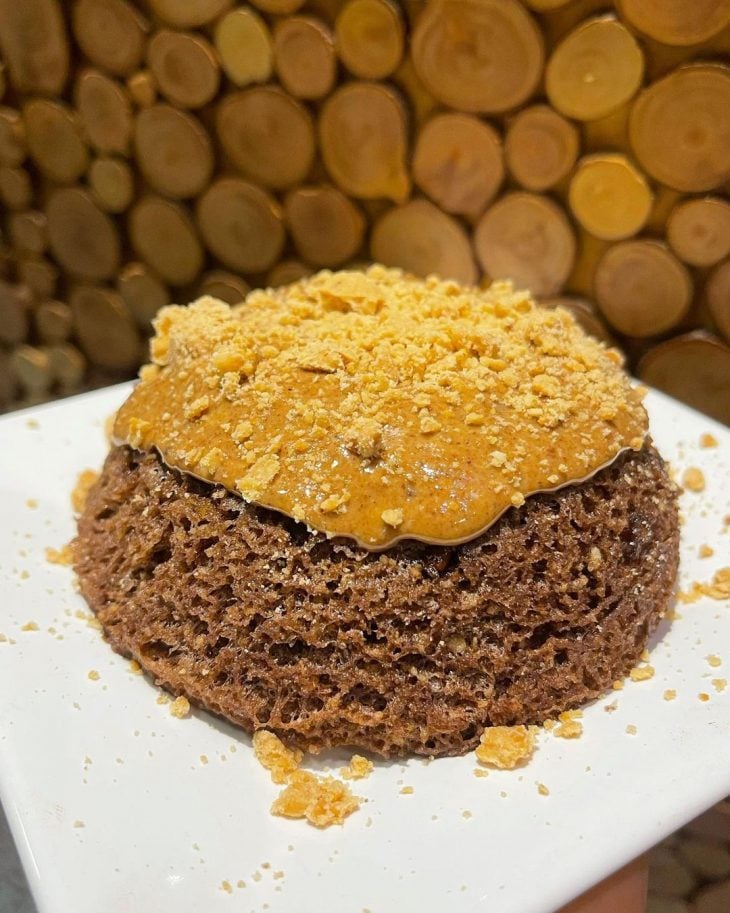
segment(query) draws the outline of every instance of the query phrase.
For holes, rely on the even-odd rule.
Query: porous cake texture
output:
[[[330,539],[279,513],[248,503],[225,489],[167,468],[155,453],[113,447],[80,517],[74,555],[82,591],[114,649],[136,660],[160,684],[252,731],[266,727],[292,746],[312,750],[347,744],[385,756],[460,754],[476,746],[484,726],[535,723],[600,695],[636,664],[670,600],[678,563],[677,492],[656,449],[648,441],[640,451],[628,450],[586,482],[528,498],[474,540],[448,547],[403,540],[385,551],[371,552],[344,538]]]

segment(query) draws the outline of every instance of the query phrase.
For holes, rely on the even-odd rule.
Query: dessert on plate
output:
[[[678,562],[677,492],[648,434],[647,414],[615,351],[585,335],[566,311],[544,309],[506,282],[481,290],[374,266],[363,272],[323,272],[283,289],[254,291],[239,307],[204,298],[187,307],[167,307],[157,316],[150,363],[116,417],[111,450],[79,520],[73,556],[82,591],[114,649],[137,660],[156,682],[251,731],[266,728],[294,747],[316,750],[335,745],[355,746],[384,756],[460,754],[475,746],[486,726],[539,722],[600,695],[635,665],[671,598]]]

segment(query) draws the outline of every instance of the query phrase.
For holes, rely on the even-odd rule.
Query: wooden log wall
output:
[[[288,283],[316,269],[378,260],[422,274],[433,272],[469,283],[510,276],[549,305],[568,307],[590,332],[623,346],[639,376],[730,423],[730,0],[275,0],[0,0],[0,409],[22,405],[129,376],[141,361],[153,314],[170,301],[184,303],[205,292],[235,303],[253,286]]]

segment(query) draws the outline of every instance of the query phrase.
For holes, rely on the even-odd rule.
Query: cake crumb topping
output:
[[[485,729],[480,740],[480,744],[475,751],[477,759],[483,764],[503,769],[512,769],[526,762],[534,753],[536,737],[534,727],[520,726],[493,726]]]
[[[654,677],[655,673],[655,670],[653,666],[647,664],[647,665],[635,667],[630,672],[630,676],[631,680],[636,682],[648,680]]]
[[[287,748],[276,735],[267,730],[257,730],[253,736],[253,743],[254,753],[257,759],[266,769],[270,771],[273,782],[279,784],[285,783],[289,775],[298,768],[303,758],[303,752]]]
[[[45,551],[45,558],[48,563],[58,565],[69,566],[73,564],[73,550],[69,544],[65,544],[59,550],[52,547],[47,547]]]
[[[281,511],[324,533],[352,537],[367,548],[383,548],[404,537],[442,543],[463,542],[481,533],[510,506],[520,507],[529,494],[581,481],[611,461],[624,449],[642,447],[648,426],[640,392],[632,388],[617,353],[585,335],[567,312],[538,308],[528,295],[501,281],[482,291],[431,278],[421,280],[376,265],[363,272],[322,272],[285,288],[253,291],[236,309],[211,298],[159,311],[151,347],[154,364],[140,371],[140,383],[116,416],[114,439],[142,450],[157,449],[169,465],[237,492],[246,500]]]

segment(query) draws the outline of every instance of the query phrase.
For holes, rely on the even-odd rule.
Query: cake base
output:
[[[279,514],[251,506],[226,491],[171,471],[155,455],[114,447],[80,517],[73,551],[81,590],[114,650],[137,660],[157,683],[251,731],[266,727],[291,745],[315,751],[331,746],[348,745],[384,756],[461,754],[477,745],[484,726],[535,723],[598,697],[635,665],[671,599],[678,563],[677,492],[658,453],[649,443],[641,452],[627,452],[588,482],[530,498],[520,509],[512,509],[480,537],[460,546],[436,547],[410,541],[376,554],[344,540],[330,540]]]

